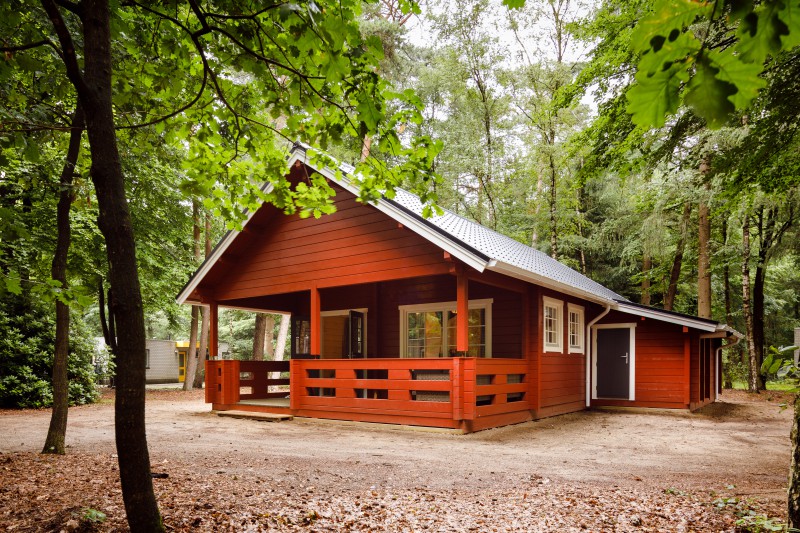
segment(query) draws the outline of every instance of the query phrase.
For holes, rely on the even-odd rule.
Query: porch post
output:
[[[209,328],[208,341],[209,359],[217,359],[218,355],[218,306],[217,302],[213,301],[209,303]]]
[[[456,351],[465,356],[468,349],[468,280],[463,265],[459,265],[457,269],[457,305],[456,342]]]
[[[321,352],[321,311],[320,296],[318,288],[316,286],[312,286],[310,290],[310,353],[314,356],[320,356]]]

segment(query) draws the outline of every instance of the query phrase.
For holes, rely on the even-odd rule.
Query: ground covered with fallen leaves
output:
[[[785,398],[728,393],[719,404],[698,413],[590,411],[465,436],[364,424],[304,421],[269,423],[215,417],[202,402],[201,392],[149,391],[147,419],[153,472],[163,476],[153,480],[167,529],[182,531],[733,531],[760,524],[772,525],[785,516],[785,483],[788,470],[790,415],[777,407]],[[37,454],[47,430],[48,411],[0,411],[0,531],[124,531],[126,527],[113,439],[113,399],[107,392],[102,403],[71,409],[66,457]]]

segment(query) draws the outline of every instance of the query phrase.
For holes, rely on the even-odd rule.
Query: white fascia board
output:
[[[371,205],[394,220],[413,231],[433,244],[462,261],[479,272],[483,272],[488,265],[486,261],[454,243],[407,213],[385,201],[380,200]],[[325,177],[343,188],[358,198],[359,192],[357,187],[349,182],[337,179],[334,172],[328,168],[320,169],[312,167]],[[290,161],[299,160],[306,162],[295,155]]]
[[[578,289],[570,285],[564,284],[554,280],[504,262],[493,260],[488,267],[488,270],[494,271],[521,280],[531,282],[556,291],[606,306],[610,304],[613,310],[615,308],[616,302],[612,300]]]
[[[227,249],[241,232],[241,230],[232,230],[227,233],[223,239],[206,259],[178,296],[176,300],[178,304],[185,304],[190,303],[195,305],[200,304],[200,302],[188,300],[189,295],[194,291],[202,280],[222,256]],[[246,219],[242,225],[242,231],[258,210],[254,209],[246,213]],[[272,184],[268,183],[262,188],[265,193],[271,192],[273,187]]]
[[[629,306],[622,302],[618,302],[617,309],[621,312],[632,314],[645,317],[689,327],[703,331],[712,332],[718,331],[722,327],[718,324],[710,324],[706,322],[686,317],[677,316],[667,313],[662,313],[655,309],[645,309],[635,306]]]

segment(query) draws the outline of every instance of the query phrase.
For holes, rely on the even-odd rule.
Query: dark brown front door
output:
[[[622,328],[607,328],[597,329],[597,398],[628,399],[630,390],[630,366],[631,362],[630,351],[630,327]]]

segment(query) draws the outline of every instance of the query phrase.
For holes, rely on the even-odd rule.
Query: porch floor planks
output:
[[[294,419],[292,415],[250,411],[234,410],[228,410],[226,411],[218,411],[216,416],[244,419],[272,422],[290,421]]]

